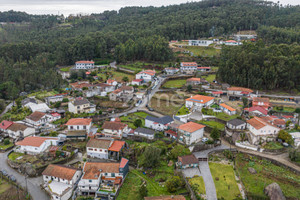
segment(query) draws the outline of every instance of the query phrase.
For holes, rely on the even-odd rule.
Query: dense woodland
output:
[[[168,40],[193,39],[211,37],[221,37],[226,38],[239,30],[257,30],[260,38],[267,45],[286,43],[288,49],[298,48],[294,43],[299,43],[300,11],[300,6],[283,6],[271,2],[252,0],[205,0],[207,1],[189,3],[158,8],[152,7],[128,7],[115,11],[108,11],[98,14],[93,14],[89,16],[70,16],[66,18],[52,15],[31,15],[21,12],[0,12],[0,21],[8,23],[0,26],[0,96],[7,99],[14,98],[22,91],[30,91],[38,89],[59,87],[64,83],[56,72],[56,65],[72,65],[76,60],[87,59],[114,59],[120,62],[137,60],[154,61],[165,61],[175,59],[175,57],[168,47]],[[265,87],[270,88],[280,88],[282,80],[275,84]],[[223,75],[222,69],[219,74],[219,79],[230,82]],[[299,84],[295,83],[284,87],[294,89]],[[226,51],[228,55],[231,50],[224,50],[221,57],[226,59]],[[257,83],[249,82],[249,87],[256,87]],[[242,72],[243,66],[237,66],[238,70]],[[241,80],[235,83],[245,85]],[[275,56],[277,52],[269,51]],[[238,56],[232,52],[232,56]],[[225,63],[221,63],[222,68]],[[262,80],[263,83],[269,84]]]

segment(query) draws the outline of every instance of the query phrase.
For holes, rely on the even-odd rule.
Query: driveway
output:
[[[195,176],[196,175],[201,176],[201,174],[199,170],[199,168],[186,168],[188,169],[183,169],[182,171],[184,176],[187,177],[191,178]]]
[[[27,183],[28,191],[34,200],[48,200],[51,198],[40,188],[40,184],[42,184],[42,178],[41,176],[39,177],[31,178],[27,178]],[[26,189],[26,185],[25,176],[19,173],[10,167],[7,163],[7,158],[8,152],[4,153],[0,153],[0,161],[1,165],[0,166],[0,170],[6,170],[9,175],[13,175],[16,179],[18,184],[19,184],[24,188]]]

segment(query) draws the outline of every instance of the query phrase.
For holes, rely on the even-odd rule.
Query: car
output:
[[[203,144],[204,143],[208,141],[208,138],[204,137],[202,140]]]
[[[1,173],[5,176],[7,176],[9,174],[5,171],[7,170],[1,170]]]
[[[11,181],[16,182],[16,178],[12,175],[8,176],[8,177]]]
[[[150,111],[154,111],[154,109],[150,107],[148,107],[149,112]]]

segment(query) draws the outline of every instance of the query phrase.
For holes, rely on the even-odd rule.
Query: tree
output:
[[[244,109],[245,108],[248,107],[248,98],[244,97],[242,98],[243,104]]]
[[[220,131],[215,127],[214,127],[210,134],[210,137],[215,141],[219,139],[220,137]]]
[[[148,195],[148,191],[146,185],[144,184],[142,184],[139,189],[139,193],[142,198],[146,197]]]
[[[69,99],[67,98],[63,98],[62,102],[64,103],[69,102]]]
[[[190,92],[191,92],[193,88],[192,85],[188,85],[187,87],[187,91]]]
[[[283,130],[280,130],[278,134],[278,139],[280,139],[289,144],[293,144],[293,139],[291,135],[287,132]]]
[[[122,79],[122,81],[127,82],[129,81],[129,78],[126,76],[125,75]]]
[[[246,137],[246,133],[245,132],[241,132],[243,133],[240,133],[241,140],[242,142],[245,141]]]
[[[152,146],[147,146],[145,149],[145,150],[142,155],[141,162],[141,166],[145,167],[146,168],[151,168],[155,167],[159,164],[160,160],[160,158],[161,150],[159,148]]]
[[[137,127],[141,127],[142,125],[142,120],[140,119],[138,119],[134,121],[134,126]]]
[[[180,177],[178,176],[173,176],[169,178],[166,182],[166,186],[167,190],[171,193],[173,193],[183,186],[184,184]]]
[[[182,145],[178,144],[177,145],[173,147],[173,149],[169,152],[168,157],[171,160],[177,160],[178,156],[182,156],[191,154],[190,150]]]
[[[5,139],[4,140],[4,145],[6,145],[10,144],[10,140],[7,138]]]

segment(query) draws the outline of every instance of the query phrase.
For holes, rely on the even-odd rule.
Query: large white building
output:
[[[213,104],[215,98],[213,97],[201,95],[196,95],[194,96],[189,98],[185,100],[185,104],[187,108],[192,109],[200,110],[204,107],[207,107]]]
[[[44,126],[48,123],[56,120],[60,118],[60,115],[57,113],[52,115],[52,114],[43,113],[43,112],[36,111],[34,112],[25,118],[26,122],[35,126],[35,127]]]
[[[189,40],[189,46],[207,46],[205,47],[209,46],[209,45],[214,43],[214,41],[212,40]]]
[[[180,69],[181,73],[190,74],[192,74],[196,72],[197,71],[198,65],[196,62],[182,62],[180,65]]]
[[[96,105],[90,103],[87,99],[80,97],[79,97],[74,100],[70,101],[68,104],[68,108],[69,112],[77,114],[84,113],[94,113],[96,110]]]
[[[180,140],[183,140],[184,143],[188,145],[190,145],[201,140],[201,138],[203,138],[204,129],[205,127],[204,125],[192,122],[188,122],[188,123],[180,125],[178,128],[178,131],[180,135]]]
[[[172,117],[169,116],[165,116],[160,118],[149,116],[148,115],[145,119],[145,127],[153,129],[157,131],[162,131],[166,129],[167,129],[168,125],[174,121]]]
[[[14,122],[7,128],[6,133],[8,133],[8,136],[14,139],[27,137],[35,134],[35,128],[31,127],[21,123],[16,123]]]
[[[114,138],[121,139],[123,135],[123,133],[127,133],[129,131],[128,126],[127,124],[117,121],[105,121],[102,127],[103,130],[102,133],[104,136]]]
[[[143,79],[144,82],[148,82],[153,81],[156,74],[157,73],[153,70],[144,70],[142,71],[137,74],[136,75],[136,79]]]
[[[65,125],[67,125],[69,131],[86,131],[88,133],[90,132],[92,125],[92,119],[86,118],[73,118],[69,120]]]
[[[95,65],[94,67],[94,61],[77,61],[75,64],[75,69],[83,69],[85,70],[90,69],[94,69]]]

